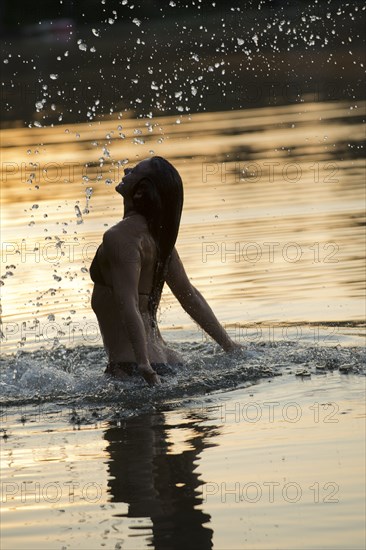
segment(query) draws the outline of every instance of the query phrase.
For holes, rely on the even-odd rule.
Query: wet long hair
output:
[[[148,307],[154,328],[158,326],[156,317],[167,272],[169,262],[178,234],[183,204],[183,186],[181,177],[175,167],[167,160],[159,156],[155,156],[150,159],[151,172],[137,183],[133,191],[133,208],[146,218],[150,232],[156,244],[157,250],[157,260],[154,273],[152,290],[149,296]]]

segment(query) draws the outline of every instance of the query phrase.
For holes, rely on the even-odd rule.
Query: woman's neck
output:
[[[139,219],[146,221],[145,217],[142,214],[131,208],[132,209],[125,209],[124,212],[123,219],[126,219],[134,217],[134,218]]]
[[[124,203],[124,210],[123,219],[127,218],[132,216],[139,215],[133,207],[133,205],[128,203],[126,200]]]

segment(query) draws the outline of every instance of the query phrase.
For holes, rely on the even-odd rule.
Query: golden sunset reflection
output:
[[[185,189],[185,203],[177,246],[189,276],[208,299],[221,321],[233,326],[248,323],[360,321],[363,315],[361,304],[363,272],[363,161],[357,154],[357,146],[338,154],[339,144],[362,140],[361,102],[354,108],[340,102],[268,107],[243,111],[136,120],[126,117],[85,124],[40,128],[8,129],[3,132],[2,166],[3,170],[3,242],[4,300],[3,306],[6,346],[10,351],[19,342],[26,346],[41,342],[47,345],[55,336],[71,345],[85,341],[84,327],[88,325],[87,343],[99,343],[90,306],[91,283],[88,268],[104,231],[122,217],[122,205],[114,190],[123,173],[123,168],[153,154],[164,156],[176,165],[183,178]],[[194,330],[190,320],[166,288],[161,306],[161,325],[164,330]],[[44,328],[49,319],[55,320],[60,330]],[[87,212],[85,191],[89,186],[92,190]]]

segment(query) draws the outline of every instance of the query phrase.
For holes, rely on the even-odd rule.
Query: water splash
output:
[[[86,202],[85,207],[83,211],[84,214],[88,214],[89,212],[89,208],[90,200],[92,195],[93,189],[92,187],[87,187],[85,190],[86,198]]]
[[[361,347],[331,347],[313,346],[302,343],[286,342],[250,345],[245,351],[231,355],[224,353],[211,343],[199,342],[185,342],[173,346],[183,356],[184,366],[163,366],[156,369],[162,380],[162,386],[149,388],[137,374],[122,382],[105,376],[104,371],[107,361],[104,350],[100,347],[80,346],[71,349],[60,346],[51,350],[42,349],[32,352],[19,351],[14,355],[2,358],[2,377],[0,382],[3,406],[45,403],[71,403],[81,405],[119,406],[122,411],[140,411],[147,408],[153,409],[156,405],[176,402],[179,407],[183,400],[219,391],[225,391],[250,385],[261,379],[278,376],[305,377],[319,376],[334,372],[341,376],[366,374],[366,349]]]
[[[74,207],[77,220],[77,224],[79,225],[83,223],[83,219],[81,211],[78,205],[74,205],[76,206]]]

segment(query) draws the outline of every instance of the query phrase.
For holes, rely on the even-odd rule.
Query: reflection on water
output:
[[[3,536],[8,548],[55,548],[55,542],[67,547],[84,549],[106,547],[131,549],[152,547],[157,550],[179,549],[206,550],[211,549],[213,532],[209,525],[211,516],[204,511],[200,462],[202,454],[207,448],[215,446],[211,439],[219,435],[215,424],[207,421],[207,415],[198,409],[179,413],[159,413],[119,420],[118,410],[113,421],[101,422],[94,410],[92,423],[78,428],[74,421],[76,411],[60,407],[49,415],[44,407],[23,409],[22,422],[19,422],[19,412],[14,408],[5,419],[11,439],[6,439],[2,457],[2,470],[3,474],[2,495],[4,522]],[[26,524],[27,542],[22,538]],[[42,512],[42,519],[36,515]]]
[[[108,484],[112,502],[124,502],[128,504],[128,513],[121,515],[131,518],[150,518],[152,534],[149,541],[156,550],[190,549],[205,550],[212,548],[212,530],[205,525],[209,523],[211,517],[202,511],[202,497],[197,490],[203,483],[197,470],[200,455],[207,445],[206,441],[215,430],[200,425],[199,418],[184,419],[178,429],[186,438],[184,444],[177,445],[168,439],[169,431],[176,437],[177,426],[170,426],[164,422],[164,414],[157,414],[138,417],[124,421],[122,426],[110,428],[105,432],[105,437],[109,444],[106,449],[110,456],[108,464]]]
[[[108,421],[102,419],[107,407],[69,409],[64,406],[9,408],[3,419],[8,435],[2,442],[2,543],[8,549],[47,550],[65,548],[91,549],[108,548],[131,550],[151,548],[158,550],[206,550],[212,548],[284,549],[291,550],[364,548],[364,495],[365,479],[363,439],[364,431],[364,384],[361,377],[329,373],[304,379],[289,376],[228,392],[221,392],[192,400],[175,411],[161,411],[125,418],[125,407],[117,405],[109,412]]]
[[[3,166],[2,280],[4,284],[3,329],[8,350],[13,350],[16,344],[40,347],[61,339],[66,345],[101,343],[95,318],[90,307],[91,282],[87,270],[104,231],[122,216],[122,205],[114,190],[124,167],[153,154],[165,156],[176,165],[182,175],[185,187],[185,204],[177,247],[192,281],[205,295],[222,322],[229,326],[259,323],[350,322],[362,320],[362,306],[364,234],[363,191],[364,184],[362,102],[355,103],[310,103],[237,111],[135,120],[129,118],[51,128],[9,129],[4,131],[2,157]],[[193,328],[190,320],[167,290],[161,304],[161,326],[167,330],[181,331]]]

